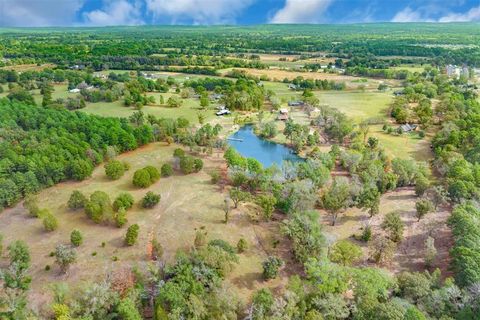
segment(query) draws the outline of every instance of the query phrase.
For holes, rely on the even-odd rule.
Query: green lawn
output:
[[[430,146],[430,140],[428,135],[422,139],[419,138],[417,133],[405,134],[399,136],[383,133],[381,125],[370,126],[370,136],[378,137],[381,148],[382,146],[390,156],[401,158],[410,158],[419,161],[429,161],[433,156]]]
[[[377,117],[385,118],[387,115],[386,111],[390,102],[393,98],[391,92],[380,92],[376,91],[372,92],[350,91],[316,91],[315,94],[320,101],[320,105],[324,104],[343,112],[357,123],[370,118],[379,118]]]
[[[184,117],[193,123],[198,122],[198,113],[205,113],[207,121],[215,116],[215,104],[211,105],[208,110],[204,111],[200,109],[200,105],[199,100],[194,98],[182,99],[183,103],[179,108],[170,108],[158,105],[161,94],[164,97],[165,103],[169,97],[176,94],[168,93],[148,93],[147,96],[154,96],[156,101],[157,105],[148,105],[143,107],[142,110],[145,114],[151,114],[159,118],[161,117],[166,118],[173,118]],[[132,107],[124,107],[122,100],[110,103],[103,102],[97,103],[88,103],[86,108],[80,110],[82,111],[91,114],[114,117],[128,117],[137,110]]]

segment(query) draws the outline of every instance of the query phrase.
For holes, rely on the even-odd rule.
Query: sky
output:
[[[480,22],[480,0],[0,0],[0,27],[86,26],[139,25],[173,25],[177,24],[192,25],[235,24],[241,25],[277,23],[361,23],[384,22],[450,22],[471,21]]]

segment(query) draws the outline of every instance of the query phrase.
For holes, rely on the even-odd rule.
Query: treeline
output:
[[[43,108],[2,99],[0,103],[0,125],[2,129],[0,133],[0,207],[10,207],[23,197],[31,193],[35,193],[41,189],[69,179],[82,180],[90,176],[95,166],[103,161],[109,148],[114,148],[118,153],[134,149],[153,140],[153,132],[150,126],[143,125],[136,127],[131,126],[126,119],[106,118],[48,108]]]

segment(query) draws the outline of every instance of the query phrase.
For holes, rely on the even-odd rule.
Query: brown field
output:
[[[5,244],[17,239],[26,240],[32,255],[32,266],[30,272],[33,278],[31,297],[32,303],[40,309],[50,300],[49,285],[56,282],[64,282],[73,286],[98,279],[116,269],[127,266],[145,266],[147,262],[146,255],[146,248],[149,232],[153,232],[164,248],[164,260],[171,262],[178,250],[187,250],[192,247],[196,230],[203,228],[207,231],[210,239],[223,239],[234,245],[242,237],[247,240],[249,247],[246,253],[240,255],[240,262],[226,281],[235,286],[237,294],[246,302],[253,291],[266,285],[272,288],[282,287],[286,281],[286,276],[266,283],[261,280],[262,262],[268,255],[274,253],[283,257],[286,261],[290,261],[288,240],[280,236],[278,222],[260,223],[251,223],[250,214],[254,208],[250,206],[242,206],[233,210],[228,224],[223,223],[224,215],[222,206],[226,193],[210,183],[209,171],[214,167],[221,167],[224,163],[219,153],[205,160],[205,168],[201,173],[185,176],[180,173],[168,178],[161,178],[159,182],[146,189],[137,189],[132,186],[131,181],[134,171],[147,165],[153,165],[159,168],[163,163],[172,161],[172,152],[175,147],[156,143],[119,156],[119,160],[131,163],[131,169],[119,180],[111,181],[106,178],[103,167],[96,168],[91,178],[81,182],[70,182],[62,183],[41,192],[38,196],[40,207],[49,208],[59,221],[59,228],[50,234],[44,231],[41,220],[29,217],[25,209],[20,205],[4,211],[0,216],[0,233],[4,235]],[[120,229],[113,226],[97,225],[90,221],[82,211],[72,212],[65,206],[72,190],[79,190],[88,195],[97,189],[107,192],[112,200],[121,192],[130,192],[138,203],[149,189],[161,194],[160,204],[152,210],[142,209],[137,203],[128,212],[128,224],[139,223],[141,231],[138,243],[132,247],[125,247],[123,243],[126,227]],[[59,270],[50,254],[58,244],[69,243],[69,234],[74,229],[80,230],[84,237],[84,242],[78,249],[77,261],[71,268],[67,276],[59,275]],[[285,268],[283,276],[293,272],[293,268]],[[274,240],[280,240],[279,245],[274,249]],[[52,266],[50,271],[45,270],[46,265]]]
[[[404,238],[398,246],[392,262],[384,267],[394,273],[405,271],[421,271],[425,270],[424,257],[424,243],[429,234],[435,239],[435,243],[438,253],[432,269],[439,268],[443,277],[451,276],[452,272],[448,269],[450,260],[449,251],[452,244],[452,238],[451,231],[446,222],[450,214],[450,208],[439,208],[437,212],[427,214],[419,223],[415,215],[415,203],[417,199],[413,188],[400,188],[394,192],[390,192],[382,196],[380,206],[380,213],[370,219],[368,214],[356,208],[348,209],[338,218],[336,226],[331,226],[331,220],[329,215],[322,211],[322,222],[329,239],[336,241],[349,238],[364,248],[364,260],[361,264],[373,266],[368,260],[368,247],[363,243],[351,239],[352,235],[359,234],[365,223],[370,222],[374,234],[381,232],[381,224],[386,213],[398,210],[405,224]]]
[[[18,72],[33,71],[41,71],[47,68],[54,68],[55,64],[54,64],[49,63],[40,65],[34,64],[22,64],[10,66],[6,66],[1,68],[0,69],[10,70],[14,70]]]

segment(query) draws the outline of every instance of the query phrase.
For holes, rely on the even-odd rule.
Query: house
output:
[[[219,116],[227,115],[231,114],[231,111],[225,108],[223,109],[219,110],[221,111],[216,112],[216,115]]]
[[[216,100],[218,100],[224,97],[224,95],[222,94],[212,94],[211,97],[211,99]]]
[[[409,132],[416,131],[416,130],[418,127],[417,125],[413,124],[407,124],[409,123],[402,125],[401,124],[400,128],[403,133],[405,133]]]
[[[224,106],[219,106],[218,109],[220,111],[216,112],[217,117],[218,116],[221,116],[231,114],[231,111],[229,110]]]
[[[288,101],[288,106],[294,106],[292,107],[299,106],[304,106],[305,103],[302,101],[290,101],[289,103]]]
[[[79,93],[81,90],[77,88],[74,88],[68,91],[71,93]]]
[[[296,90],[300,87],[294,84],[290,84],[289,83],[288,88],[292,90]]]
[[[288,117],[288,112],[289,112],[287,108],[281,108],[279,111],[279,115],[277,116],[277,120],[284,121],[288,120],[289,116]]]

